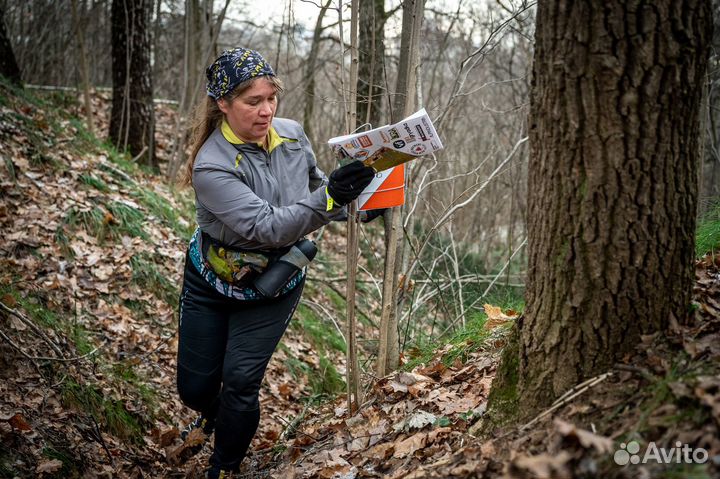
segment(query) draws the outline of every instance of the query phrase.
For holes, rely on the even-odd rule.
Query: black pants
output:
[[[210,459],[211,464],[232,470],[237,468],[244,457],[258,426],[260,417],[259,390],[267,365],[297,306],[303,289],[304,283],[282,297],[259,301],[241,301],[226,297],[212,288],[198,272],[187,257],[181,296],[177,376],[177,386],[181,400],[188,406],[210,419],[216,418],[214,451]]]

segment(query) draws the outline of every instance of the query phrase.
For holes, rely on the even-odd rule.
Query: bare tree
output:
[[[87,125],[89,132],[94,133],[94,125],[92,105],[90,94],[90,79],[87,50],[86,52],[84,25],[81,25],[78,9],[77,0],[71,0],[71,8],[74,27],[78,44],[78,54],[82,80],[82,87]]]
[[[368,0],[360,2],[359,10],[359,44],[358,103],[357,107],[359,123],[369,123],[375,127],[380,126],[383,116],[383,101],[386,96],[384,76],[385,50],[385,39],[384,30],[387,17],[384,0]]]
[[[0,75],[4,76],[12,82],[18,85],[22,85],[21,75],[5,28],[5,11],[2,5],[0,5]]]
[[[317,66],[321,40],[321,36],[324,29],[323,24],[323,20],[330,6],[332,0],[327,0],[325,4],[320,8],[313,32],[310,49],[305,67],[304,73],[306,82],[305,93],[305,102],[303,114],[303,118],[304,128],[311,141],[316,142],[314,122],[315,94]]]
[[[398,326],[398,313],[397,308],[399,289],[407,286],[407,282],[399,281],[398,274],[401,264],[398,260],[398,251],[402,230],[402,213],[400,208],[393,208],[385,212],[386,236],[386,261],[384,275],[382,307],[377,370],[380,377],[397,368],[399,361]],[[403,22],[400,52],[400,62],[395,100],[393,121],[397,121],[411,113],[414,107],[416,68],[419,56],[419,43],[425,0],[406,0],[403,5]]]
[[[152,8],[152,0],[112,0],[112,43],[113,95],[109,139],[122,151],[127,151],[149,166],[157,168],[158,164],[155,154],[155,127],[153,103],[152,72],[150,61],[150,19]]]

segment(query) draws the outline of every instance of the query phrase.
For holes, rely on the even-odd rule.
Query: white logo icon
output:
[[[625,466],[629,464],[634,464],[653,462],[660,464],[667,464],[671,463],[702,464],[708,461],[709,455],[706,449],[702,448],[692,448],[688,445],[677,441],[674,448],[658,448],[655,442],[650,442],[642,456],[638,454],[640,451],[640,444],[636,441],[620,444],[620,449],[615,452],[613,458],[616,463],[621,466]]]
[[[640,462],[640,458],[637,454],[640,448],[638,443],[635,441],[630,441],[626,446],[625,442],[620,444],[621,449],[615,452],[614,457],[614,461],[619,465],[624,466],[631,462],[633,464],[637,464]]]

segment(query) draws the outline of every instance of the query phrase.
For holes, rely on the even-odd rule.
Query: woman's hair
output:
[[[190,156],[186,164],[182,179],[182,184],[188,185],[192,185],[192,174],[195,161],[199,150],[215,129],[221,125],[224,115],[218,106],[217,101],[208,95],[195,109],[193,115],[193,121],[191,129],[191,151]],[[230,92],[221,98],[231,102],[252,86],[258,79],[265,79],[273,85],[278,94],[283,91],[282,83],[276,76],[260,76],[241,83]]]

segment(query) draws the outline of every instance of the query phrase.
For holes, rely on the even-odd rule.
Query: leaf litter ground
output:
[[[0,477],[199,477],[210,448],[188,459],[176,429],[194,417],[178,400],[174,384],[176,314],[172,297],[180,281],[189,224],[163,217],[137,195],[139,190],[151,191],[177,210],[188,207],[158,178],[143,172],[124,173],[103,149],[76,146],[82,132],[69,115],[55,118],[42,108],[10,95],[0,111],[3,172],[0,201],[0,277],[3,311],[0,315],[0,437]],[[488,395],[512,313],[489,309],[489,339],[465,358],[446,364],[450,346],[439,350],[428,363],[382,378],[365,377],[366,398],[359,412],[349,416],[343,397],[321,404],[296,400],[308,389],[309,377],[292,371],[289,362],[299,359],[315,372],[321,369],[317,349],[309,338],[291,329],[270,365],[262,390],[263,420],[240,477],[337,478],[372,477],[405,478],[490,477],[527,478],[620,477],[718,477],[720,408],[720,256],[707,256],[696,264],[695,308],[692,325],[673,324],[668,331],[646,338],[619,367],[577,389],[576,396],[526,424],[497,430],[477,438]],[[633,440],[644,449],[651,441],[668,448],[679,442],[709,451],[707,464],[615,464],[614,453]],[[106,126],[106,98],[94,98],[101,127]],[[170,150],[169,128],[160,129],[160,155]],[[135,211],[142,220],[138,231],[128,227]],[[311,291],[309,300],[320,305],[328,300]],[[172,119],[172,110],[160,106],[159,118]],[[327,354],[342,372],[342,356]],[[339,236],[335,253],[341,260],[342,240]]]

